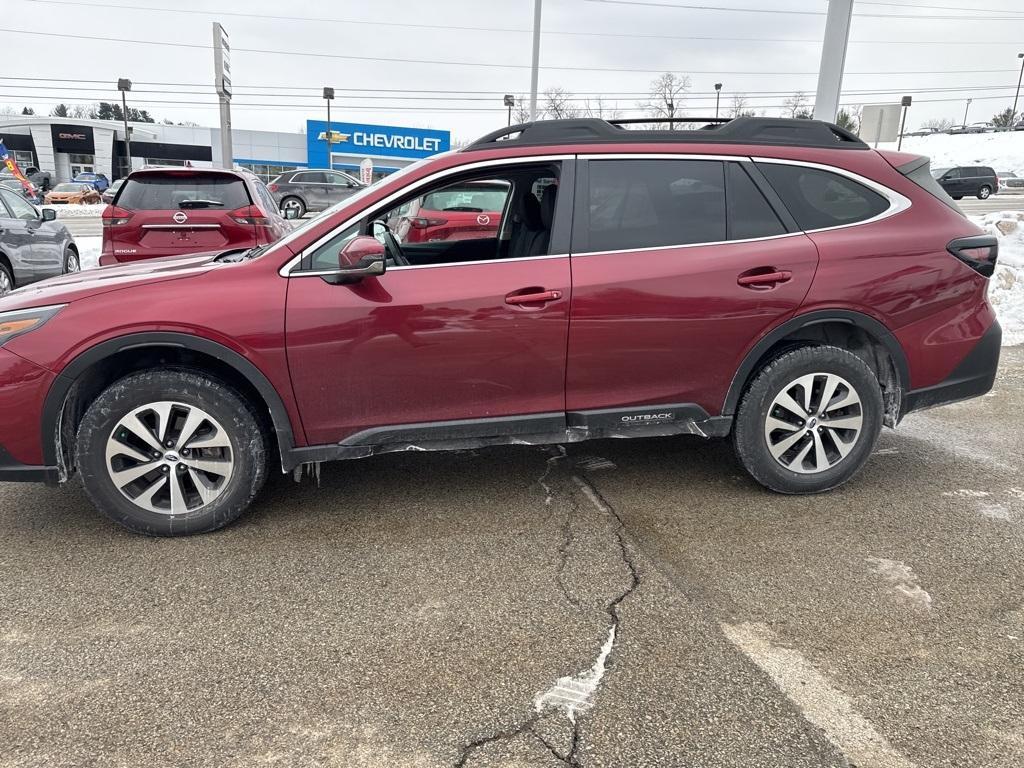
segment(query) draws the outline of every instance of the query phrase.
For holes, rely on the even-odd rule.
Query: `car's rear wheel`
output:
[[[77,462],[87,493],[98,508],[116,522],[136,532],[158,536],[186,535],[216,530],[237,518],[248,506],[263,485],[266,469],[266,439],[252,408],[237,392],[220,381],[186,370],[142,371],[121,379],[104,391],[89,407],[78,430]]]
[[[281,203],[281,210],[286,216],[288,211],[294,211],[294,218],[302,218],[305,214],[307,210],[306,206],[302,200],[297,197],[291,196],[283,199]]]
[[[984,185],[979,189],[977,195],[978,199],[986,199],[991,196],[992,190],[990,186]]]
[[[78,254],[71,248],[66,248],[64,255],[64,264],[63,271],[65,274],[79,272],[81,268]]]
[[[6,265],[0,262],[0,296],[5,295],[14,289],[14,282],[12,274]]]
[[[764,367],[744,394],[736,415],[733,433],[734,447],[743,466],[754,479],[774,491],[794,494],[826,491],[846,482],[861,468],[873,449],[882,425],[883,405],[880,386],[872,370],[855,355],[836,346],[803,347],[781,355]]]

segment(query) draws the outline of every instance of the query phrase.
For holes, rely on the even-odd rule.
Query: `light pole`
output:
[[[719,112],[720,94],[723,84],[721,83],[715,83],[714,86],[716,93],[716,108],[715,115],[716,121],[719,116]]]
[[[323,98],[325,99],[327,107],[327,123],[326,127],[327,149],[327,167],[333,170],[332,143],[331,118],[331,102],[334,98],[335,93],[333,87],[323,87]]]
[[[118,78],[118,90],[121,91],[121,116],[125,122],[125,153],[128,157],[128,173],[131,173],[131,137],[128,133],[128,99],[125,94],[131,90],[131,81],[127,78]]]
[[[1012,130],[1015,124],[1016,114],[1020,92],[1022,79],[1024,79],[1024,53],[1018,53],[1018,58],[1021,59],[1021,69],[1020,73],[1011,116],[1009,128]]]
[[[968,98],[966,101],[965,112],[962,126],[966,129],[969,109],[970,105],[971,105],[972,99]]]
[[[906,119],[909,106],[912,104],[912,96],[902,96],[901,103],[903,110],[901,125],[898,140],[897,152],[901,149],[903,135],[905,131]]]
[[[503,103],[508,109],[508,126],[512,125],[511,124],[511,115],[512,109],[515,104],[515,99],[514,95],[510,94],[505,94]]]
[[[530,121],[536,121],[538,116],[538,92],[540,45],[541,38],[540,33],[542,0],[535,0],[534,7],[533,37],[532,50],[531,81],[530,108]]]

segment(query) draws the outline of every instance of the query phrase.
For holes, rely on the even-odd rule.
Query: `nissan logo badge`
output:
[[[172,218],[175,223],[181,224],[185,223],[188,217],[184,212],[180,211],[174,213]]]

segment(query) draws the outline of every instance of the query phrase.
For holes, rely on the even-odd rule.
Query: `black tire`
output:
[[[87,494],[97,508],[117,523],[135,532],[153,536],[180,536],[213,531],[233,521],[243,513],[261,489],[266,477],[267,441],[257,416],[248,402],[236,391],[221,381],[188,370],[160,369],[132,374],[112,384],[90,405],[78,430],[76,451],[77,463]],[[136,409],[160,401],[172,401],[203,410],[222,425],[229,441],[233,470],[216,499],[181,514],[153,512],[136,504],[116,486],[108,469],[106,454],[108,441],[121,420]]]
[[[735,419],[733,431],[734,448],[741,464],[752,477],[767,488],[780,493],[797,494],[817,493],[833,489],[853,477],[871,454],[881,429],[884,409],[880,385],[874,373],[860,358],[848,351],[832,346],[802,347],[783,354],[773,360],[758,373],[742,397]],[[847,381],[859,397],[862,420],[861,430],[848,454],[829,468],[810,474],[804,474],[787,468],[771,454],[766,433],[766,420],[776,397],[798,378],[812,373],[833,374]],[[811,428],[817,423],[812,412],[807,423]]]
[[[984,185],[979,188],[979,190],[977,194],[977,198],[982,200],[986,199],[991,196],[992,192],[991,186]]]
[[[63,260],[63,273],[67,274],[80,271],[81,269],[80,258],[77,252],[72,248],[69,247],[65,249]]]
[[[0,262],[0,296],[4,295],[11,290],[14,290],[15,284],[12,272],[4,263]]]
[[[308,209],[306,203],[300,198],[296,196],[288,196],[282,199],[280,206],[282,213],[289,207],[295,207],[297,214],[296,218],[300,219],[306,214]]]
[[[951,196],[953,200],[960,200],[964,197],[961,195],[953,195]]]

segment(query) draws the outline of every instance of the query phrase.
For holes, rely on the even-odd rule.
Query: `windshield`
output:
[[[330,216],[337,212],[350,206],[355,206],[367,197],[375,193],[382,182],[389,182],[403,178],[414,173],[424,164],[445,155],[441,154],[419,160],[365,187],[361,188],[352,195],[338,202],[315,217],[304,219],[289,235],[278,241],[270,252],[276,251],[278,247],[292,242],[301,237],[310,227],[318,225],[323,217]]]
[[[950,167],[942,167],[938,168],[935,168],[931,171],[933,178],[937,179],[941,177],[951,169]]]

